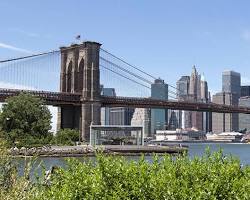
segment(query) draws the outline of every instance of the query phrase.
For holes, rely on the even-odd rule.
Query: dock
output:
[[[105,151],[107,152],[122,155],[139,155],[143,154],[147,155],[156,154],[182,154],[186,152],[187,152],[188,148],[187,146],[172,145],[168,146],[162,146],[158,145],[152,146],[145,146],[127,145],[108,145],[104,146],[104,153]]]
[[[91,156],[95,156],[97,152],[104,153],[102,154],[109,155],[134,156],[139,156],[143,154],[146,155],[161,154],[161,155],[165,154],[169,154],[174,155],[183,154],[188,151],[188,146],[174,145],[161,146],[161,145],[148,146],[134,145],[101,145],[99,146],[81,145],[78,146],[54,146],[48,147],[26,148],[22,147],[21,149],[13,149],[9,151],[11,155],[19,157],[33,156],[46,157],[72,157]]]

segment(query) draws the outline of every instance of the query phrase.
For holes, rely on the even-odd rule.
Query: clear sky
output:
[[[190,75],[193,65],[196,65],[199,72],[204,74],[213,93],[221,90],[221,75],[223,70],[234,70],[242,73],[242,84],[250,84],[250,1],[246,0],[187,0],[116,0],[35,0],[1,0],[0,5],[0,59],[53,49],[72,43],[76,35],[80,34],[84,40],[93,40],[102,43],[104,48],[123,58],[129,62],[141,67],[146,71],[158,77],[159,76],[169,83],[174,84],[183,75]]]

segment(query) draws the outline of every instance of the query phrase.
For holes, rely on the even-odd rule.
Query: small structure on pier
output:
[[[118,125],[91,125],[90,128],[90,143],[92,146],[99,145],[144,145],[143,126],[138,126]]]

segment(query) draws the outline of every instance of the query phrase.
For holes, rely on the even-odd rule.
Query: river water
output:
[[[188,153],[191,158],[195,156],[201,156],[205,151],[208,146],[212,152],[217,151],[221,148],[223,151],[225,155],[232,155],[238,157],[243,165],[250,165],[250,144],[229,143],[186,143],[182,145],[188,145],[189,147]],[[59,166],[64,167],[65,165],[65,158],[63,157],[42,157],[37,159],[35,164],[34,170],[39,169],[38,171],[42,172],[41,171],[41,165],[38,164],[42,162],[45,167],[47,171],[49,169],[53,166]],[[26,159],[20,158],[19,157],[18,161],[22,167],[20,168],[23,168]],[[129,159],[133,159],[135,160],[139,158],[138,156],[131,156],[127,158]],[[145,158],[150,161],[152,160],[152,156],[146,156]],[[84,159],[82,158],[76,158],[82,160]],[[95,159],[93,156],[92,158],[88,158],[91,159]]]

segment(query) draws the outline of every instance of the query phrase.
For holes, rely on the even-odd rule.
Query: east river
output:
[[[250,144],[229,143],[186,143],[182,145],[188,145],[189,147],[188,153],[191,158],[195,156],[201,156],[205,151],[208,146],[212,152],[217,150],[222,149],[225,155],[232,155],[238,157],[243,165],[250,165]],[[53,166],[59,166],[64,167],[65,165],[65,158],[63,157],[41,157],[36,160],[34,169],[38,169],[38,171],[41,171],[41,163],[44,163],[43,164],[47,170],[51,168]],[[24,158],[18,158],[18,162],[23,166],[24,166],[25,160]],[[138,156],[131,156],[126,158],[130,159],[134,159],[135,160],[139,158]],[[152,156],[146,156],[146,159],[150,161],[152,160]],[[95,159],[94,157],[90,157],[89,159]],[[82,158],[76,158],[82,160],[84,159]]]

